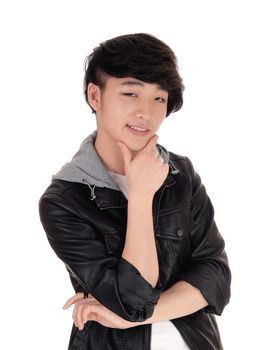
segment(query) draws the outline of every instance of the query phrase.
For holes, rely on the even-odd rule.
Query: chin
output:
[[[134,152],[138,152],[142,150],[146,144],[146,142],[143,142],[142,146],[140,141],[140,145],[134,145],[134,143],[127,144],[128,148],[129,146],[130,151]]]

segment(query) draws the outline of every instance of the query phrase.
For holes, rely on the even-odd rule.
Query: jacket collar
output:
[[[103,209],[112,206],[121,207],[127,205],[127,200],[105,167],[94,146],[95,140],[96,140],[97,130],[95,130],[85,138],[81,144],[80,147],[73,157],[71,161],[66,163],[56,174],[52,176],[52,180],[58,179],[73,182],[83,183],[89,187],[91,192],[91,200],[95,199],[98,206]],[[161,187],[169,186],[175,183],[173,176],[179,173],[180,170],[176,167],[166,148],[159,144],[156,144],[159,154],[169,166],[169,170],[168,175]]]
[[[96,187],[96,189],[94,185],[94,188],[91,188],[91,200],[95,200],[96,203],[98,207],[102,210],[112,208],[120,208],[125,207],[129,204],[126,198],[122,192],[120,191],[113,190],[108,188]],[[163,183],[156,193],[155,194],[155,199],[161,197],[161,194],[166,187],[170,187],[176,183],[176,181],[173,176],[169,166],[169,171],[167,176]],[[175,173],[174,175],[180,172],[176,167],[175,169],[179,171]]]

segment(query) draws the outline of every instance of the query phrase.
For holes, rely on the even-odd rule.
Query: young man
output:
[[[65,264],[70,276],[76,295],[66,302],[64,309],[74,304],[73,325],[68,349],[113,349],[207,349],[223,349],[214,313],[219,316],[229,301],[231,275],[224,247],[224,241],[214,221],[214,209],[199,176],[189,158],[166,150],[158,141],[157,132],[166,117],[181,108],[183,87],[174,53],[165,43],[153,36],[145,33],[121,35],[102,43],[88,57],[84,81],[84,89],[86,100],[96,115],[97,129],[85,139],[71,161],[65,164],[59,172],[52,177],[52,181],[40,199],[39,205],[40,217],[49,242],[57,255]]]

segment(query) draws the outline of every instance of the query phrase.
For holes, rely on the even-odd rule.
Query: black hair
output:
[[[103,42],[93,49],[93,52],[86,57],[85,66],[85,74],[83,84],[83,90],[86,101],[91,108],[93,114],[95,112],[88,102],[87,87],[90,82],[98,86],[103,91],[106,85],[107,77],[113,77],[117,78],[132,77],[148,83],[156,83],[168,92],[168,100],[166,117],[171,113],[179,110],[183,104],[183,95],[184,85],[178,71],[177,59],[173,51],[162,41],[150,34],[146,33],[136,33],[118,36]]]

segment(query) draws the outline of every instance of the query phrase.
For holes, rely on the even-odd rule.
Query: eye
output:
[[[160,99],[162,103],[165,103],[167,101],[163,98],[159,97],[156,99]]]
[[[123,95],[129,96],[133,95],[137,95],[134,93],[123,93]]]
[[[157,97],[156,99],[160,99],[161,104],[162,103],[165,103],[167,101],[165,99],[161,97]],[[126,96],[130,96],[131,97],[133,95],[138,96],[134,93],[121,93]]]

